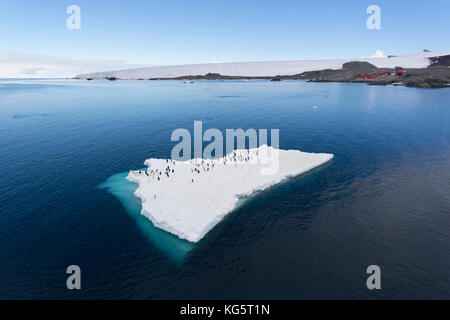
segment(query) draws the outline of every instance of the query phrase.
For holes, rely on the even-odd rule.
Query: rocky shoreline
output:
[[[365,83],[371,85],[395,85],[419,88],[450,88],[450,67],[449,69],[450,56],[443,56],[435,58],[429,67],[425,68],[407,69],[403,69],[404,74],[400,76],[396,74],[396,70],[387,68],[378,68],[366,62],[351,62],[344,64],[342,69],[338,70],[324,70],[301,73],[298,78],[307,80],[310,82],[335,82],[358,83]],[[363,77],[368,75],[371,77]]]
[[[337,70],[329,69],[305,72],[297,75],[287,76],[277,76],[276,79],[299,79],[308,80],[308,82],[334,82],[357,83],[365,83],[369,85],[391,85],[412,87],[419,88],[450,88],[450,55],[436,57],[430,58],[430,65],[426,68],[412,68],[406,69],[398,68],[403,71],[401,75],[397,75],[397,70],[390,68],[379,68],[367,62],[353,61],[343,64],[342,68]]]

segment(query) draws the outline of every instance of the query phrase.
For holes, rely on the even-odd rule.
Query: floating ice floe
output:
[[[217,159],[195,159],[184,161],[177,161],[169,159],[158,159],[152,158],[145,161],[146,170],[130,171],[126,179],[139,184],[134,194],[141,200],[142,208],[141,214],[150,219],[155,226],[191,242],[197,242],[228,214],[235,209],[240,198],[248,196],[274,185],[290,177],[295,177],[327,162],[333,158],[333,154],[317,153],[307,153],[295,150],[279,150],[265,145],[258,148],[237,150]],[[271,164],[261,159],[271,159]]]

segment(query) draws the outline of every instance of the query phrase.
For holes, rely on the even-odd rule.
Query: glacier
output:
[[[412,54],[397,56],[348,59],[308,60],[284,61],[242,62],[212,63],[199,64],[179,65],[158,66],[112,71],[81,74],[76,76],[76,78],[83,79],[103,79],[107,77],[115,77],[125,80],[131,80],[155,78],[172,78],[193,75],[204,75],[208,73],[216,73],[227,76],[270,77],[280,75],[294,75],[309,71],[328,69],[341,69],[344,63],[352,61],[365,61],[374,65],[379,68],[395,68],[397,65],[405,68],[425,68],[429,66],[430,62],[429,58],[438,56],[449,55],[450,51],[426,51]]]

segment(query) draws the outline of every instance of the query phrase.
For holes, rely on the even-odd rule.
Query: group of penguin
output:
[[[191,173],[201,174],[201,172],[208,172],[214,168],[216,163],[227,164],[232,163],[236,164],[244,162],[249,162],[251,159],[250,151],[247,149],[247,155],[238,155],[235,151],[217,160],[213,160],[209,159],[206,160],[202,159],[193,159],[189,162],[196,167],[191,168]],[[175,161],[168,159],[164,159],[168,164],[164,171],[159,169],[151,170],[148,169],[135,171],[134,173],[142,175],[144,173],[147,177],[156,178],[159,182],[164,174],[170,179],[170,174],[175,173],[175,169],[169,165],[176,165]],[[194,178],[192,178],[190,183],[194,183]],[[256,151],[256,155],[258,155],[258,151]]]

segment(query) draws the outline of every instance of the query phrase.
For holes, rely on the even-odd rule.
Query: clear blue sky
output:
[[[12,51],[43,54],[78,59],[115,59],[137,64],[180,64],[225,61],[290,60],[302,59],[349,58],[372,55],[378,48],[387,53],[400,54],[417,52],[425,48],[433,50],[449,50],[450,38],[450,0],[415,1],[391,0],[345,0],[275,1],[253,0],[199,1],[195,0],[163,1],[135,0],[121,1],[107,0],[39,0],[0,0],[0,51]],[[367,30],[366,25],[366,9],[371,3],[381,7],[382,30]],[[66,8],[73,3],[81,8],[81,30],[70,31],[66,27]]]

